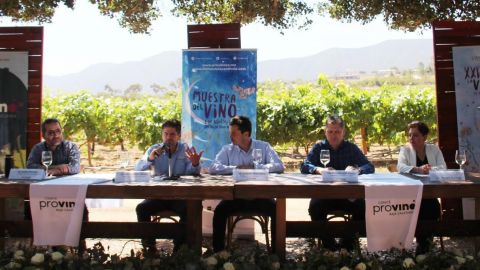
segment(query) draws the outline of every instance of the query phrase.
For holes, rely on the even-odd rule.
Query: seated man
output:
[[[80,151],[77,145],[74,143],[63,139],[62,127],[58,119],[48,118],[41,124],[42,136],[45,140],[37,144],[31,149],[27,162],[27,168],[32,169],[43,169],[45,168],[41,160],[43,151],[52,151],[52,165],[48,167],[48,171],[47,174],[57,176],[77,174],[80,172]],[[31,220],[31,214],[28,202],[25,202],[25,209],[24,218],[27,220]],[[88,211],[85,206],[83,219],[88,221]]]
[[[251,139],[252,124],[248,118],[244,116],[235,116],[230,120],[229,131],[232,143],[224,146],[217,155],[210,169],[210,174],[232,174],[234,168],[253,168],[253,158],[252,154],[254,149],[262,149],[262,160],[259,167],[268,169],[272,173],[282,173],[284,170],[284,165],[275,151],[267,142]],[[252,200],[236,199],[234,200],[222,200],[215,209],[213,220],[213,247],[215,252],[219,252],[225,248],[225,234],[227,218],[233,213],[252,210],[271,217],[272,239],[272,245],[274,248],[275,222],[275,199],[256,199]]]
[[[343,120],[337,116],[329,116],[326,121],[325,128],[325,135],[326,139],[314,145],[301,167],[301,172],[311,174],[321,174],[326,170],[358,170],[359,174],[369,174],[375,171],[374,167],[367,159],[356,145],[348,141],[344,140],[345,129]],[[362,199],[326,199],[312,198],[309,207],[309,213],[313,221],[327,221],[327,215],[335,211],[344,211],[352,214],[352,219],[361,220],[365,220],[365,201]],[[333,250],[337,248],[334,237],[322,238],[323,247]],[[321,150],[330,150],[330,162],[326,164],[330,167],[325,167],[320,161],[320,154]],[[354,234],[348,239],[343,239],[341,245],[349,249],[353,249],[354,238]]]
[[[149,170],[153,167],[155,175],[168,175],[169,169],[169,159],[173,170],[172,174],[176,176],[185,175],[192,175],[200,173],[200,161],[203,151],[198,154],[194,147],[190,148],[185,144],[180,142],[181,130],[181,123],[177,120],[168,120],[162,126],[162,137],[163,143],[153,145],[149,148],[141,159],[137,163],[135,167],[136,171]],[[180,222],[184,221],[186,213],[186,202],[181,200],[166,200],[146,199],[136,207],[137,220],[140,222],[151,222],[151,216],[161,211],[169,210],[177,213],[180,217]],[[155,240],[142,240],[145,249],[155,250]],[[174,239],[174,250],[178,249],[182,243],[183,239]]]
[[[34,169],[44,169],[41,159],[43,151],[52,151],[52,156],[53,158],[52,165],[48,167],[48,171],[47,174],[57,176],[75,174],[80,173],[80,152],[77,145],[69,141],[63,140],[62,128],[60,123],[57,119],[49,118],[41,124],[42,134],[44,141],[37,144],[32,148],[27,161],[27,168]]]

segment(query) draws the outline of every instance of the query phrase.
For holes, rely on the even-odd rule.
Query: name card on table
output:
[[[10,179],[21,180],[41,180],[45,179],[45,170],[41,169],[12,169],[11,168],[10,173],[8,178]]]
[[[269,173],[268,169],[235,169],[237,168],[233,169],[233,179],[238,182],[241,181],[267,181]]]
[[[356,171],[333,170],[327,170],[329,171],[323,171],[322,173],[322,177],[323,181],[330,181],[335,182],[333,181],[352,182],[358,182],[358,172]]]
[[[452,181],[465,181],[465,175],[463,170],[458,170],[452,169],[454,170],[430,170],[429,174],[430,180],[431,181],[437,181],[441,182]]]
[[[149,182],[151,178],[150,173],[149,171],[119,171],[121,172],[116,172],[115,176],[114,181],[118,183],[133,182]]]

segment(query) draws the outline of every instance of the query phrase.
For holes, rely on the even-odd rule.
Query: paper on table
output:
[[[358,172],[356,171],[335,170],[327,170],[322,173],[322,179],[325,181],[337,181],[354,182],[358,182]]]
[[[268,169],[237,169],[236,167],[233,171],[233,179],[236,181],[267,181],[269,172]]]
[[[430,171],[429,175],[431,181],[441,181],[439,182],[448,181],[455,181],[460,182],[465,181],[465,175],[463,170],[457,170],[452,169],[448,170],[440,170]]]
[[[429,175],[427,174],[421,174],[415,173],[411,173],[413,176],[425,178],[429,178]]]

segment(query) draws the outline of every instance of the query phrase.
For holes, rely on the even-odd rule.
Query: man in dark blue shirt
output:
[[[301,172],[308,174],[321,174],[326,170],[356,170],[360,174],[369,174],[375,171],[374,167],[356,145],[344,139],[345,129],[343,120],[336,115],[327,117],[325,128],[325,132],[326,140],[320,142],[314,145],[307,158],[301,166]],[[327,215],[337,211],[343,211],[352,215],[352,219],[357,220],[365,220],[365,203],[363,199],[326,199],[312,198],[309,207],[309,213],[313,221],[327,221]],[[321,238],[324,247],[332,250],[338,248],[333,237]],[[330,161],[324,166],[320,161],[320,156],[321,150],[329,150],[330,154]],[[349,249],[353,249],[354,235],[352,236],[342,240],[341,246]]]

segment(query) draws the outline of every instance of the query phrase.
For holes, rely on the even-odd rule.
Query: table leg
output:
[[[202,213],[203,209],[201,200],[187,200],[187,206],[186,225],[185,223],[186,229],[186,241],[189,247],[196,251],[199,254],[201,254],[202,240]]]
[[[275,253],[279,256],[280,260],[285,261],[286,251],[286,198],[276,198],[276,235],[274,236],[276,240],[275,243]]]
[[[479,220],[480,218],[480,198],[474,198],[475,202],[475,220]],[[474,240],[475,254],[479,254],[478,253],[480,250],[480,237],[476,236],[478,237],[473,238],[476,240]]]
[[[0,220],[5,221],[3,220],[7,220],[6,214],[5,211],[5,198],[0,198]],[[1,238],[0,236],[0,250],[4,250],[6,244],[4,238],[6,236],[2,236]]]

